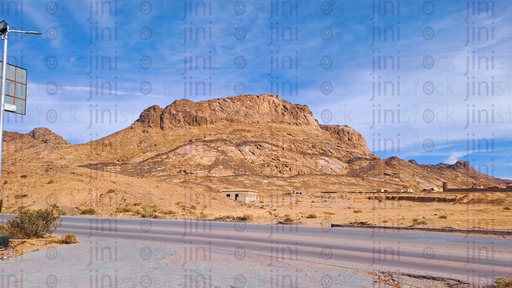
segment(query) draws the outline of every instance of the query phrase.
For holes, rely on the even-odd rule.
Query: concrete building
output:
[[[249,203],[254,202],[258,200],[258,191],[254,190],[246,189],[224,189],[219,192],[223,194],[224,198],[228,198],[244,203]]]

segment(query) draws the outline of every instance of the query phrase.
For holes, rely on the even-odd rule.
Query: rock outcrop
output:
[[[309,108],[304,105],[292,104],[282,99],[276,95],[267,94],[258,96],[252,95],[247,95],[222,98],[199,102],[195,102],[185,99],[175,101],[163,109],[158,106],[152,106],[143,111],[137,122],[149,127],[156,127],[157,123],[162,130],[168,130],[190,126],[202,126],[216,124],[241,123],[246,124],[285,124],[297,126],[309,126],[313,127],[318,126],[318,124]]]
[[[367,143],[362,134],[358,132],[354,129],[346,125],[338,126],[340,125],[320,125],[321,128],[329,132],[334,138],[338,140],[349,148],[360,151],[370,154]]]
[[[71,145],[64,138],[48,129],[49,128],[36,128],[34,129],[30,132],[27,134],[36,140],[40,141],[48,145],[52,145],[56,146],[63,145]]]

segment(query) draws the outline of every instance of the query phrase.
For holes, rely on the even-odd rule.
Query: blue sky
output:
[[[21,1],[0,1],[0,12],[12,29],[42,31],[42,36],[9,34],[9,63],[29,69],[28,104],[26,117],[6,112],[5,130],[26,133],[36,127],[48,127],[72,143],[82,143],[103,137],[130,125],[145,107],[156,104],[164,107],[177,99],[187,98],[196,101],[242,94],[276,93],[291,103],[307,104],[321,123],[352,126],[364,135],[371,150],[381,157],[396,155],[405,159],[415,159],[420,163],[453,163],[458,160],[467,160],[479,171],[495,176],[512,179],[512,24],[512,5],[507,1],[294,1],[283,0],[261,1]]]

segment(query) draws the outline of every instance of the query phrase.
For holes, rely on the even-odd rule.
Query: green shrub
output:
[[[9,235],[9,232],[6,226],[2,224],[0,224],[0,234],[3,235]]]
[[[7,249],[7,248],[9,244],[10,237],[7,235],[0,235],[0,247],[4,248],[2,249]]]
[[[58,221],[61,215],[54,209],[49,209],[33,210],[23,209],[18,213],[16,217],[7,221],[6,226],[8,233],[11,237],[23,239],[28,238],[42,238],[50,234],[61,225],[61,221]]]
[[[311,219],[317,218],[317,215],[313,213],[309,214],[306,216],[306,218]]]
[[[353,213],[362,213],[362,210],[354,210]]]

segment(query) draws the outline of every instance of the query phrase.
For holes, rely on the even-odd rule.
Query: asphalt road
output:
[[[391,230],[375,230],[371,229],[262,225],[239,222],[229,223],[205,221],[185,221],[142,219],[126,219],[79,217],[63,217],[63,224],[55,234],[72,233],[78,236],[81,243],[43,250],[0,262],[0,287],[373,287],[388,287],[374,282],[370,274],[379,271],[452,278],[474,285],[481,286],[491,283],[495,277],[504,276],[512,277],[512,239],[495,236],[483,236]],[[9,216],[1,215],[0,221],[4,222]]]

